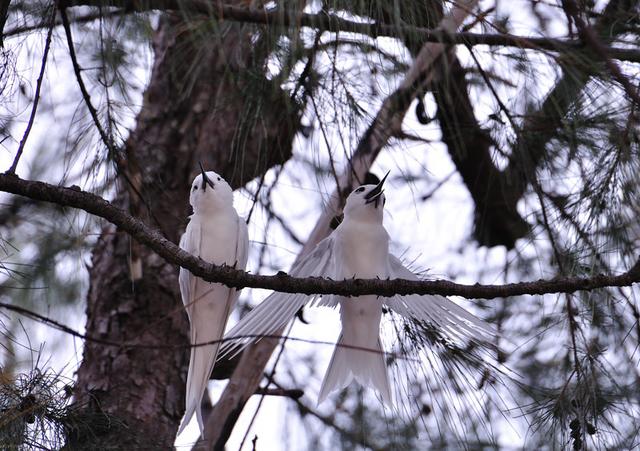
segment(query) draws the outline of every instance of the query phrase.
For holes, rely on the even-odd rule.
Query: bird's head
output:
[[[376,185],[372,184],[362,185],[355,189],[347,198],[344,210],[345,218],[349,217],[354,219],[382,221],[384,206],[386,200],[384,194],[383,185],[389,173],[387,173],[381,181]]]
[[[201,174],[195,177],[191,185],[190,192],[190,203],[195,213],[200,212],[210,213],[223,208],[227,208],[233,205],[233,191],[226,181],[214,171],[205,171],[200,163]]]

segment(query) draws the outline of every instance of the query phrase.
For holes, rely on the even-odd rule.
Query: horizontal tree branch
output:
[[[116,226],[169,262],[185,268],[197,276],[207,281],[221,283],[231,287],[242,288],[247,287],[267,289],[282,292],[312,294],[333,294],[347,296],[374,294],[385,297],[397,295],[426,294],[453,295],[471,299],[476,298],[488,299],[521,295],[539,295],[551,293],[568,293],[583,290],[594,290],[599,288],[629,286],[640,281],[640,258],[630,270],[619,275],[608,275],[600,274],[589,277],[572,277],[497,285],[465,285],[443,280],[425,281],[362,279],[337,281],[321,278],[297,278],[281,273],[271,276],[255,275],[227,266],[215,266],[186,252],[141,221],[96,195],[86,192],[75,186],[63,187],[37,181],[24,180],[12,174],[0,174],[0,191],[11,193],[68,207],[78,208],[108,221]]]
[[[70,17],[68,18],[72,24],[82,24],[101,19],[106,19],[119,17],[127,13],[120,9],[115,9],[107,12],[97,11],[86,14]],[[40,21],[42,22],[18,26],[4,32],[2,38],[4,39],[42,29],[46,27],[50,27],[51,25],[50,21]],[[58,26],[63,25],[62,19],[55,19],[54,26]]]
[[[205,15],[223,20],[287,27],[308,27],[331,32],[350,32],[374,37],[394,37],[401,38],[411,34],[425,41],[470,46],[481,45],[511,47],[536,50],[545,50],[555,52],[570,52],[585,48],[584,44],[581,40],[540,37],[525,37],[504,33],[489,34],[466,32],[448,32],[441,30],[395,24],[358,22],[346,19],[333,14],[321,13],[313,14],[281,9],[264,10],[225,4],[220,2],[201,0],[148,0],[144,1],[126,0],[68,0],[62,3],[68,6],[120,7],[129,12],[141,12],[153,10],[180,11],[187,13]],[[640,50],[610,47],[605,49],[610,58],[640,63]]]

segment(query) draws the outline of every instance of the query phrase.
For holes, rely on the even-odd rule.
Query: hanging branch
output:
[[[113,144],[113,142],[107,134],[99,119],[97,110],[93,105],[91,101],[90,95],[84,83],[81,72],[82,70],[78,62],[74,47],[70,24],[65,8],[61,6],[60,10],[61,22],[63,26],[68,46],[73,69],[80,91],[94,123],[100,135],[101,139],[111,154],[115,156],[117,152]]]
[[[40,93],[42,85],[51,42],[56,11],[54,7],[52,14],[51,22],[48,31],[45,43],[40,72],[37,81],[33,104],[28,123],[23,136],[20,142],[16,155],[10,168],[6,172],[6,174],[15,174],[16,169],[25,147],[26,143],[35,120],[36,113],[40,98]]]

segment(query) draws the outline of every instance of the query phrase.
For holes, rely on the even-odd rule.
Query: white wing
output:
[[[494,340],[498,333],[493,327],[445,297],[438,295],[408,295],[384,298],[384,304],[393,311],[407,318],[412,318],[418,321],[422,321],[435,327],[446,338],[455,342],[466,341],[471,341],[485,346]],[[407,268],[403,266],[400,260],[390,254],[389,259],[389,278],[396,279],[419,280],[419,277]]]
[[[225,341],[222,346],[220,356],[238,352],[251,343],[266,335],[273,335],[286,325],[305,304],[320,296],[292,293],[286,293],[274,292],[244,317],[225,335]],[[335,265],[335,253],[334,249],[335,241],[331,235],[318,243],[312,252],[292,267],[290,275],[296,277],[335,277],[336,272]],[[335,300],[331,298],[318,304],[325,306],[335,305]]]
[[[179,247],[192,254],[199,256],[200,252],[201,236],[201,228],[198,221],[190,221],[185,231],[180,240]],[[179,283],[182,301],[185,306],[190,322],[191,320],[192,304],[192,296],[195,292],[195,282],[196,278],[186,269],[181,267],[179,273]]]
[[[226,264],[232,265],[235,264],[238,269],[245,269],[248,258],[249,242],[247,225],[244,219],[238,216],[237,221],[236,248],[235,257],[235,261],[230,261]],[[230,287],[226,304],[226,309],[222,318],[224,321],[219,336],[215,339],[221,339],[227,323],[230,312],[234,307],[241,291]]]
[[[244,219],[238,216],[237,241],[236,257],[237,261],[237,268],[241,269],[245,269],[248,258],[249,242],[247,225]]]
[[[185,306],[190,322],[193,309],[192,305],[193,301],[192,296],[195,292],[195,288],[196,278],[186,268],[180,268],[179,275],[179,283],[182,301]],[[198,221],[191,221],[185,231],[180,240],[179,247],[188,252],[194,255],[200,256],[201,238],[201,228]],[[236,266],[240,269],[245,269],[248,258],[249,242],[247,226],[245,222],[242,218],[238,217],[238,222],[236,242]],[[239,294],[238,290],[231,290],[229,301],[232,301],[230,307],[232,308]]]

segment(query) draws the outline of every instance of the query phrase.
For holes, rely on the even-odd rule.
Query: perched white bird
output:
[[[180,241],[180,247],[186,251],[214,264],[236,265],[238,269],[245,269],[249,244],[247,228],[244,220],[239,216],[233,206],[233,191],[225,180],[215,172],[206,172],[200,165],[202,173],[194,178],[190,193],[190,203],[193,208],[193,214]],[[191,344],[204,343],[221,339],[230,313],[239,295],[239,291],[221,284],[207,282],[192,275],[188,270],[181,267],[179,277],[180,292],[191,324],[190,337]],[[195,411],[201,434],[203,433],[203,423],[200,407],[201,400],[206,389],[219,349],[219,343],[202,346],[192,347],[191,351],[186,390],[186,407],[185,416],[177,434],[179,434],[189,422]]]
[[[466,341],[486,346],[497,335],[493,328],[445,297],[436,295],[416,295],[385,297],[370,295],[354,297],[331,296],[325,296],[316,303],[321,306],[340,306],[342,330],[321,387],[318,399],[320,404],[332,391],[346,387],[354,378],[364,386],[371,386],[377,390],[385,404],[392,405],[392,399],[383,350],[381,346],[379,331],[383,307],[436,330],[443,339],[455,343]],[[382,224],[385,199],[382,187],[387,176],[376,185],[361,185],[348,196],[344,210],[344,219],[331,235],[319,242],[313,251],[292,267],[290,274],[296,277],[326,277],[336,280],[355,278],[407,279],[416,281],[418,276],[402,265],[401,261],[389,253],[389,237]],[[272,335],[289,322],[303,305],[319,296],[274,292],[255,308],[227,333],[221,354],[237,352],[260,336]]]

